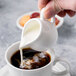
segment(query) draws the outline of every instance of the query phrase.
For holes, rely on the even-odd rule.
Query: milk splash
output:
[[[29,22],[26,28],[26,24],[25,27],[22,32],[21,40],[19,48],[20,49],[21,61],[21,65],[20,65],[23,69],[24,65],[25,60],[23,58],[23,54],[22,49],[25,48],[27,48],[25,47],[29,45],[33,42],[31,41],[34,41],[38,35],[40,30],[40,26],[38,22],[36,21],[32,21],[29,25]]]

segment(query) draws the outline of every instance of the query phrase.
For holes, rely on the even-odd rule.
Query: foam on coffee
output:
[[[22,67],[21,65],[21,61],[20,56],[21,58],[20,54],[20,50],[18,50],[12,55],[11,60],[11,64],[18,68],[22,69],[26,69],[30,70],[31,69],[35,69],[40,68],[48,64],[51,60],[51,59],[50,55],[46,52],[41,52],[34,50],[30,48],[26,48],[22,50],[23,54],[23,60],[24,58],[23,65]]]

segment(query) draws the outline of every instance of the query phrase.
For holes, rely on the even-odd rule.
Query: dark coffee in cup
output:
[[[21,62],[20,54],[20,50],[17,51],[12,55],[10,61],[11,59],[11,64],[16,67],[22,69],[28,69],[26,70],[30,69],[28,70],[33,69],[35,69],[40,68],[48,64],[51,60],[51,55],[50,57],[49,53],[45,52],[41,52],[34,50],[30,48],[25,48],[27,49],[23,49],[23,55],[24,63],[24,67],[23,68],[20,66]]]

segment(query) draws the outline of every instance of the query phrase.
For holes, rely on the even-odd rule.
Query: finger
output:
[[[67,9],[71,10],[76,11],[76,0],[56,0],[60,2],[59,3],[62,8],[67,10]]]
[[[47,18],[53,17],[53,16],[62,10],[59,6],[58,3],[54,2],[54,0],[51,1],[47,4],[45,8],[44,17]]]
[[[40,10],[45,7],[50,0],[38,0],[38,7]]]
[[[66,10],[66,13],[71,17],[73,17],[75,14],[75,12],[70,10]]]
[[[64,11],[62,11],[57,14],[62,17],[66,16],[66,12]]]

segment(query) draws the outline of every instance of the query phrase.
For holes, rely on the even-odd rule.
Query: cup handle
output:
[[[58,57],[56,57],[54,62],[53,65],[52,69],[52,73],[60,75],[64,75],[70,72],[70,67],[69,63],[66,59]],[[53,68],[56,64],[58,62],[62,62],[68,64],[66,66],[66,70],[59,72],[58,72],[54,70],[53,69]],[[63,64],[63,66],[64,66],[64,65]]]
[[[44,16],[45,7],[41,10],[40,14],[40,18],[43,20],[45,19]]]

